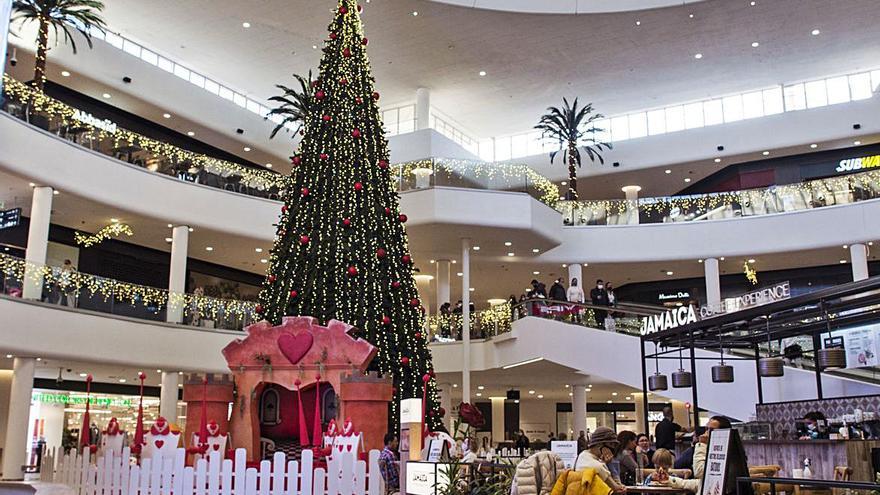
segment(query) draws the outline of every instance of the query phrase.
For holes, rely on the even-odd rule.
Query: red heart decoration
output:
[[[220,447],[220,445],[219,444],[215,444],[214,443],[213,448],[215,451],[219,451]]]
[[[277,344],[281,352],[292,364],[296,364],[306,355],[313,345],[314,339],[312,334],[306,332],[298,335],[284,334],[277,339]]]
[[[164,441],[162,440],[156,440],[155,439],[154,444],[156,447],[156,448],[161,449],[164,444]]]

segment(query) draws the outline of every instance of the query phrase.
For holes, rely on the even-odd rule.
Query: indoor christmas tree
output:
[[[394,425],[399,420],[398,400],[423,397],[425,379],[428,383],[427,401],[428,421],[433,427],[440,422],[430,351],[422,331],[424,316],[413,275],[414,264],[408,249],[405,228],[406,216],[401,213],[389,168],[389,152],[378,108],[379,93],[375,91],[367,54],[368,39],[364,36],[356,0],[339,0],[329,28],[317,79],[311,83],[314,103],[305,115],[300,145],[292,159],[292,170],[286,189],[270,263],[257,309],[267,321],[278,325],[284,315],[315,316],[322,324],[333,318],[357,327],[359,336],[378,346],[379,352],[371,367],[384,375],[393,377],[395,394],[389,418]]]

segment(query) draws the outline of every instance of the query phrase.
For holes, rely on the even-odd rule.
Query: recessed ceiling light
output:
[[[111,97],[112,96],[108,93],[103,93],[102,96],[105,99],[110,99]]]
[[[846,260],[842,259],[838,261],[840,262],[838,263],[842,264],[846,264],[847,262]]]
[[[512,245],[512,242],[511,241],[507,241],[503,243],[505,244],[504,245],[508,247]]]
[[[770,155],[770,151],[763,151],[762,154],[763,156],[767,156]]]
[[[540,271],[533,271],[533,275],[539,275],[540,273]]]
[[[609,404],[610,404],[614,401],[610,400],[605,401]]]
[[[760,43],[756,41],[755,41],[751,43],[751,46],[754,48],[756,48],[760,46]]]
[[[616,392],[612,392],[611,396],[612,394],[612,396],[616,396],[619,394]]]
[[[666,275],[669,276],[675,275],[674,274],[674,272],[672,271],[666,271]]]
[[[454,259],[452,260],[451,261],[452,264],[457,264],[457,260]]]
[[[534,253],[539,253],[540,251],[541,250],[537,248],[533,248],[532,251]]]
[[[534,390],[529,390],[528,393],[532,395],[536,393],[535,392]]]
[[[696,59],[702,59],[703,57],[702,53],[698,53],[694,55],[695,60]]]
[[[9,359],[13,358],[13,355],[12,354],[8,354],[7,353],[6,358]]]
[[[412,14],[413,16],[417,16],[419,15],[418,11],[413,11]]]
[[[870,246],[873,246],[873,241],[869,241],[867,244]]]
[[[161,369],[157,369],[156,371],[157,373],[161,373],[162,371]]]
[[[171,114],[167,113],[163,113],[163,118],[168,119],[172,118],[171,117]]]
[[[117,223],[120,221],[116,218],[112,218],[110,219],[111,223]]]
[[[842,247],[843,249],[847,249],[850,247],[847,245],[843,245]]]
[[[458,386],[458,384],[453,384],[453,388],[457,388]]]
[[[266,168],[270,168],[270,170],[273,166],[273,164],[271,163],[267,163],[265,164]]]
[[[173,228],[173,224],[170,223],[168,224],[167,225],[168,228]]]
[[[723,160],[720,158],[715,158],[714,161],[715,163],[719,163]]]
[[[208,246],[204,249],[207,251],[212,251],[215,249],[211,246]]]
[[[515,256],[515,253],[513,252],[508,252],[507,255],[508,257],[512,257]]]
[[[568,384],[567,384],[563,387],[568,388],[571,386]]]
[[[475,251],[479,251],[481,249],[480,246],[474,246],[471,248]]]
[[[188,130],[187,135],[191,137],[195,135],[195,132],[191,131],[189,131]]]
[[[84,378],[88,376],[88,374],[86,373],[79,373],[79,376]]]
[[[246,152],[250,152],[251,150],[251,148],[246,146],[242,149]]]
[[[53,194],[55,195],[59,195],[60,193],[61,192],[57,190],[53,190]]]
[[[312,48],[316,50],[318,48],[317,45],[312,45]]]
[[[673,172],[669,169],[667,169],[663,172],[665,172],[665,174],[670,174]]]
[[[856,140],[852,142],[854,143],[852,144],[856,145],[860,145],[862,144],[860,140]]]
[[[70,77],[71,73],[68,71],[65,70],[61,72],[61,75],[64,77]]]
[[[29,186],[33,188],[34,186],[35,188],[36,184],[32,182],[31,183],[30,181]]]
[[[688,177],[684,179],[684,182],[687,183],[691,182],[691,178]]]
[[[462,277],[463,275],[463,273],[461,272],[457,272],[457,276]]]
[[[813,149],[817,148],[818,146],[818,144],[814,143],[812,144],[810,144],[810,148]]]
[[[482,393],[479,393],[479,392],[475,394],[477,397],[482,397]]]
[[[263,264],[264,264],[268,263],[268,260],[266,259],[262,259],[259,261]]]
[[[689,16],[689,18],[693,19],[695,17],[693,13],[690,13]]]
[[[573,396],[573,393],[571,392],[570,391],[568,395],[571,397]]]
[[[627,400],[632,400],[632,397],[630,396],[628,396],[624,398]]]
[[[561,181],[560,185],[565,186],[567,185],[567,181]]]
[[[126,383],[127,380],[124,378],[120,378],[118,381],[121,383]]]
[[[642,25],[641,24],[641,22],[642,21],[639,20],[635,21],[635,25],[638,26]]]
[[[258,248],[260,247],[256,248],[255,247],[255,252],[259,253],[263,252],[263,248]]]
[[[481,385],[477,387],[479,391],[480,390],[484,390],[485,388],[485,387]]]
[[[469,287],[469,292],[474,292],[475,290],[475,288],[471,287],[470,289]]]
[[[173,241],[173,239],[169,237],[166,237],[164,241],[169,243]]]
[[[430,264],[434,264],[436,261],[434,259],[430,259],[429,262]]]
[[[819,35],[822,32],[818,29],[813,29],[811,32],[812,35],[815,36]]]
[[[37,359],[36,357],[36,361],[42,361],[42,358],[38,357]]]
[[[750,2],[750,6],[755,6],[756,4],[756,0],[755,2],[754,0]]]
[[[721,260],[719,261],[724,261],[725,259],[725,257],[723,256],[719,258]]]
[[[699,259],[698,262],[698,263],[702,263],[704,262],[703,259]]]
[[[190,227],[189,226],[188,231],[191,232],[189,233],[194,232],[194,228]]]
[[[748,263],[752,264],[756,262],[756,260],[754,259],[747,259]]]
[[[538,399],[543,399],[544,397],[544,395],[540,394],[538,395],[537,396]]]
[[[483,77],[487,75],[486,71],[479,71],[479,76]]]
[[[250,28],[251,26],[252,25],[248,22],[243,22],[242,25],[243,28]]]

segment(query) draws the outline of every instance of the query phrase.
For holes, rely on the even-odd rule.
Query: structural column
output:
[[[167,372],[162,372],[161,379],[160,402],[159,415],[173,423],[177,423],[177,408],[179,393],[179,376],[177,372]]]
[[[416,92],[416,104],[415,108],[416,116],[416,130],[428,129],[430,125],[430,91],[426,88],[418,88]]]
[[[444,304],[450,301],[450,260],[438,260],[436,264],[437,266],[436,303],[438,315],[439,313],[439,308]]]
[[[462,401],[466,403],[470,403],[470,362],[471,358],[470,339],[470,285],[469,281],[470,255],[471,246],[470,239],[464,238],[462,241],[462,343]]]
[[[626,224],[639,224],[638,194],[641,190],[641,186],[636,185],[623,186],[622,190],[625,194],[625,197],[628,204],[627,211],[627,217]]]
[[[636,432],[643,432],[651,435],[654,433],[648,431],[648,426],[646,423],[645,401],[642,392],[632,393],[633,401],[635,405],[636,425]]]
[[[505,441],[505,416],[504,412],[505,408],[505,397],[491,397],[491,403],[492,423],[491,440],[494,445]]]
[[[2,464],[2,478],[6,480],[23,480],[24,472],[22,468],[26,463],[26,455],[28,436],[29,418],[36,358],[16,357],[13,364],[13,374],[10,395],[10,399]]]
[[[868,263],[868,250],[866,244],[853,244],[849,246],[850,251],[853,279],[855,281],[863,280],[869,278]]]
[[[40,300],[42,295],[43,281],[42,271],[47,259],[48,237],[54,189],[47,186],[34,187],[30,214],[26,258],[25,279],[23,283],[23,298],[28,299]]]
[[[583,272],[582,265],[578,263],[568,264],[568,283],[570,284],[572,279],[577,278],[579,287],[586,292],[585,286],[585,282],[583,279]]]
[[[718,258],[708,258],[704,260],[704,268],[706,289],[707,305],[714,311],[719,311],[721,304],[720,276],[719,263]]]
[[[0,0],[0,26],[8,26],[10,22],[12,6],[12,0]],[[4,66],[3,72],[5,72],[5,67],[8,33],[8,29],[2,29],[0,33],[0,60]],[[3,84],[1,79],[0,82],[0,90],[2,90]]]
[[[187,266],[188,244],[189,227],[184,225],[173,227],[169,279],[169,301],[166,313],[166,321],[172,323],[182,323],[183,319],[183,295],[185,291]]]
[[[579,384],[580,385],[571,385],[572,391],[572,409],[573,413],[572,420],[573,439],[576,439],[579,435],[580,431],[586,431],[586,418],[587,394],[584,386]]]

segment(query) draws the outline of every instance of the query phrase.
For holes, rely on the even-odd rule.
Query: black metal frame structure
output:
[[[880,276],[821,290],[779,301],[707,318],[691,324],[641,336],[643,398],[646,424],[648,407],[647,359],[678,359],[679,349],[689,349],[690,370],[692,374],[692,408],[695,424],[699,424],[697,360],[718,360],[718,357],[695,357],[695,349],[736,349],[753,353],[751,357],[725,356],[724,360],[755,360],[756,364],[758,403],[763,403],[762,378],[758,371],[757,360],[761,359],[760,344],[791,337],[807,335],[812,337],[814,350],[823,349],[821,335],[836,329],[880,320]],[[821,376],[823,372],[818,361],[818,353],[814,351],[817,399],[823,399]],[[645,343],[652,343],[656,346],[653,353],[645,353]]]

